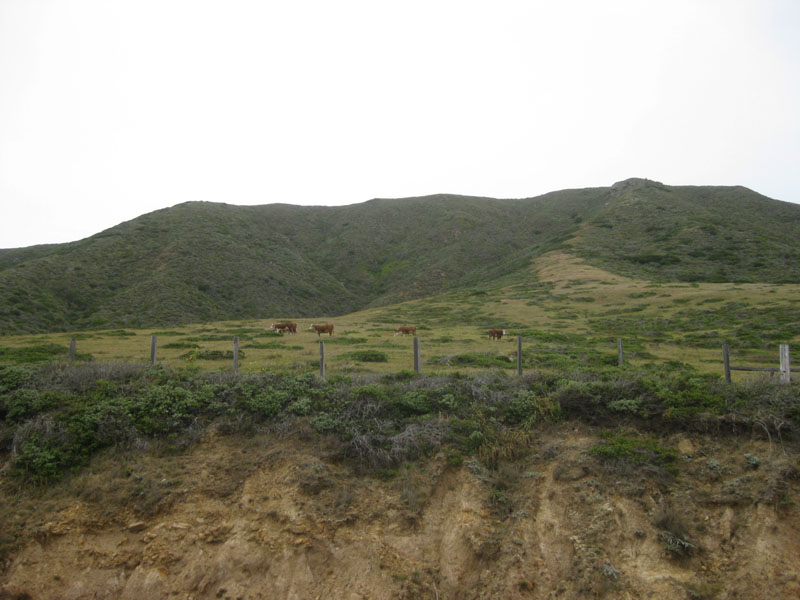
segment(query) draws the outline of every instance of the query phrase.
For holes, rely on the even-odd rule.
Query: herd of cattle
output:
[[[297,324],[293,322],[287,322],[285,323],[273,323],[269,329],[282,333],[289,333],[293,334],[297,333]],[[308,329],[316,332],[319,338],[323,333],[327,333],[332,337],[334,329],[334,324],[325,324],[319,325],[311,324]],[[416,337],[416,326],[412,325],[398,327],[395,331],[394,336],[410,334]],[[489,338],[499,340],[505,335],[507,335],[507,331],[502,329],[490,329],[488,332]]]

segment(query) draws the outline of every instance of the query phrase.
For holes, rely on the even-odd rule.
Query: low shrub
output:
[[[405,393],[398,397],[391,405],[396,411],[397,416],[404,418],[415,415],[423,415],[429,413],[433,410],[433,404],[430,400],[425,390],[413,390]]]
[[[662,530],[659,535],[659,539],[664,543],[664,549],[672,556],[676,558],[681,558],[689,555],[698,547],[691,540],[688,533],[688,529],[678,511],[671,506],[662,509],[656,515],[654,519],[654,525]]]
[[[491,353],[466,353],[439,359],[442,364],[458,366],[468,366],[482,368],[513,368],[516,364],[514,359],[504,355]]]
[[[331,433],[342,430],[343,424],[340,420],[325,412],[322,412],[311,419],[311,424],[314,429],[320,433]]]
[[[27,388],[20,388],[0,396],[0,413],[8,422],[19,424],[36,415],[50,410],[59,406],[65,399],[65,394],[52,391],[43,391]]]
[[[287,411],[292,414],[299,416],[305,416],[310,414],[312,409],[312,402],[310,398],[303,397],[293,402],[287,407]]]
[[[196,349],[200,347],[197,343],[187,342],[173,342],[162,345],[161,348],[168,349]]]
[[[136,429],[146,435],[176,433],[196,418],[199,414],[203,414],[213,401],[216,389],[209,384],[195,389],[184,387],[175,381],[165,384],[145,387],[133,397],[115,399],[110,405],[116,404],[130,418]]]
[[[271,386],[256,393],[251,397],[246,397],[243,402],[245,409],[261,419],[270,419],[276,416],[289,404],[290,398],[289,394],[285,391],[276,389]]]
[[[224,351],[218,350],[202,350],[196,349],[182,355],[180,357],[190,361],[193,360],[233,360],[233,350],[228,350]],[[238,352],[238,358],[242,360],[246,356],[244,351],[240,349]]]
[[[649,438],[634,438],[623,435],[608,435],[605,440],[589,449],[589,454],[599,460],[605,462],[626,462],[638,465],[650,465],[668,474],[673,475],[677,473],[678,452],[673,449],[662,447],[657,440]]]
[[[19,364],[24,363],[37,363],[52,360],[56,358],[66,358],[68,354],[68,347],[50,343],[13,348],[0,348],[0,361],[6,361]],[[81,355],[82,359],[86,355]]]
[[[32,371],[28,368],[15,365],[0,365],[0,393],[4,393],[21,387],[29,382],[32,378]]]
[[[344,354],[343,357],[360,362],[371,362],[375,363],[382,362],[388,362],[388,355],[383,352],[375,350],[362,350]]]
[[[565,417],[610,426],[647,418],[650,429],[656,427],[661,416],[671,429],[678,418],[690,426],[693,418],[707,425],[708,415],[731,415],[737,424],[746,423],[776,439],[792,441],[800,414],[797,384],[759,383],[721,385],[712,379],[689,372],[628,371],[612,367],[561,373],[539,372],[517,379],[497,370],[471,375],[426,376],[407,371],[390,375],[320,378],[311,372],[299,375],[265,373],[240,376],[116,363],[67,364],[49,361],[40,365],[7,365],[0,367],[0,447],[14,451],[10,471],[37,485],[58,477],[81,465],[102,447],[166,439],[170,448],[182,449],[209,423],[215,420],[231,431],[249,429],[260,422],[273,421],[272,427],[288,428],[294,420],[308,424],[308,430],[339,437],[345,455],[366,468],[391,466],[448,445],[447,451],[476,456],[490,468],[529,450],[536,424]],[[632,468],[670,475],[677,470],[677,453],[650,438],[618,433],[605,436],[589,453],[612,468]]]
[[[560,406],[549,399],[545,397],[538,397],[534,392],[526,390],[522,390],[513,395],[505,408],[505,419],[507,423],[512,424],[526,423],[529,426],[536,422],[547,420],[551,420],[558,419],[560,415]]]

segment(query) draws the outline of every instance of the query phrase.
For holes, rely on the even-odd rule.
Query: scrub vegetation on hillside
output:
[[[261,318],[277,314],[301,316],[336,315],[451,291],[478,291],[527,282],[530,262],[554,250],[569,251],[615,274],[664,282],[720,282],[783,283],[800,281],[800,252],[795,241],[800,218],[799,206],[768,199],[742,187],[672,187],[644,180],[628,180],[607,188],[561,191],[530,199],[504,200],[447,195],[368,202],[344,207],[248,206],[193,202],[150,213],[78,242],[0,251],[0,334],[128,327],[158,327],[195,322]]]
[[[96,452],[111,445],[143,448],[156,443],[166,451],[180,451],[194,442],[211,423],[233,433],[264,427],[297,427],[301,422],[319,434],[333,436],[339,441],[341,459],[360,469],[390,469],[447,448],[451,456],[476,456],[491,466],[525,449],[525,439],[542,423],[571,419],[610,428],[632,425],[658,433],[676,428],[704,430],[720,428],[762,435],[781,443],[796,443],[800,421],[798,386],[766,382],[726,385],[716,377],[699,375],[692,371],[643,371],[612,367],[549,373],[540,372],[519,379],[495,370],[476,375],[420,376],[408,371],[380,376],[320,378],[314,375],[268,374],[241,376],[173,370],[120,363],[67,365],[56,361],[37,366],[13,365],[0,366],[0,450],[11,455],[9,475],[35,485],[52,482],[86,465]],[[613,438],[594,454],[601,459],[645,460],[668,468],[669,456],[644,445]]]

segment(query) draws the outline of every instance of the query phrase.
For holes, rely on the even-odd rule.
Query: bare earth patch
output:
[[[335,447],[317,438],[209,435],[184,455],[99,456],[87,475],[37,493],[3,490],[7,524],[23,513],[27,524],[21,542],[8,556],[0,576],[0,598],[82,599],[87,598],[344,598],[348,599],[453,598],[798,598],[800,591],[796,558],[800,549],[800,515],[797,508],[797,457],[762,442],[709,437],[678,435],[667,441],[681,452],[681,477],[670,482],[641,470],[601,464],[586,452],[599,440],[592,430],[569,422],[541,431],[523,458],[489,471],[471,457],[456,465],[443,454],[401,469],[392,479],[359,476],[336,459]],[[667,550],[666,526],[686,537],[685,556]],[[135,478],[132,496],[111,493],[107,482]],[[744,452],[762,457],[757,468],[741,456]],[[149,503],[134,494],[157,494]],[[153,488],[140,484],[157,480]]]

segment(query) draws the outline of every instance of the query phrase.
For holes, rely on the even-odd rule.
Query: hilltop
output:
[[[610,187],[558,191],[534,198],[504,200],[441,194],[419,198],[379,199],[343,207],[305,207],[285,205],[241,206],[194,201],[154,212],[73,243],[0,251],[0,334],[120,327],[147,327],[227,319],[262,318],[272,315],[336,315],[454,290],[491,289],[529,279],[532,260],[554,250],[570,253],[613,273],[657,281],[782,283],[800,281],[800,252],[794,235],[800,223],[800,206],[772,200],[745,188],[669,186],[643,179],[630,179]]]

